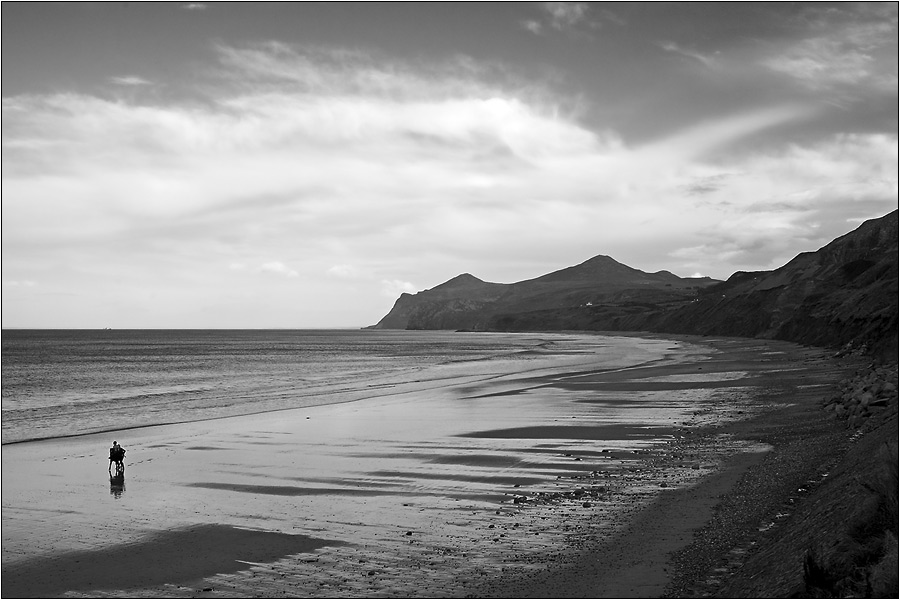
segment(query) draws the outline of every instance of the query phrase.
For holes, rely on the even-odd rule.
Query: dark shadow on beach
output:
[[[344,545],[338,542],[276,532],[251,530],[216,524],[207,524],[160,532],[135,543],[111,545],[97,550],[68,552],[60,555],[37,557],[2,568],[2,597],[57,597],[71,591],[144,589],[158,585],[193,581],[219,573],[232,573],[249,567],[246,563],[269,563],[289,555],[312,552],[322,547]],[[53,564],[52,577],[48,577],[48,564]]]

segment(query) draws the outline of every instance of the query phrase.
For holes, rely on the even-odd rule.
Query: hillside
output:
[[[495,329],[498,315],[523,313],[607,304],[612,305],[681,306],[696,298],[699,290],[717,282],[709,278],[680,278],[669,272],[646,273],[622,264],[607,256],[602,255],[590,259],[579,265],[567,268],[533,279],[511,284],[502,284],[485,282],[469,274],[463,274],[433,288],[414,294],[402,294],[392,309],[374,328],[383,329],[457,329],[480,330]]]
[[[695,304],[662,316],[648,325],[658,331],[690,331],[695,333],[762,337],[786,340],[812,345],[839,347],[848,345],[888,358],[897,356],[898,302],[898,211],[884,217],[868,221],[852,232],[838,238],[815,252],[802,253],[780,268],[770,272],[736,273],[729,280],[706,291]]]
[[[897,360],[898,341],[898,211],[864,223],[855,230],[836,239],[816,252],[803,252],[780,268],[770,271],[734,273],[727,281],[702,288],[691,302],[673,304],[633,301],[595,303],[591,306],[570,306],[556,310],[512,311],[496,315],[487,328],[498,330],[624,330],[768,338],[862,352],[884,360]]]

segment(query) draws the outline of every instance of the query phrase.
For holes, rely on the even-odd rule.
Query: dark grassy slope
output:
[[[897,360],[898,341],[898,211],[881,218],[871,220],[815,252],[802,253],[779,269],[752,273],[738,272],[724,282],[701,289],[696,297],[686,302],[666,304],[637,297],[619,301],[585,306],[497,315],[488,325],[491,330],[640,330],[654,332],[772,338],[812,345],[839,348],[849,346],[884,360]]]

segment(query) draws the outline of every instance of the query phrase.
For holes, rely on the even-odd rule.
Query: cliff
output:
[[[815,252],[802,253],[783,266],[773,271],[735,274],[725,282],[710,288],[694,303],[675,311],[655,315],[645,323],[650,330],[771,338],[827,347],[849,347],[863,349],[882,358],[897,360],[898,338],[898,211],[881,218],[867,221],[855,230],[837,239]]]

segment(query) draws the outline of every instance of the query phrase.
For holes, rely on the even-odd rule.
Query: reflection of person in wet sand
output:
[[[126,450],[120,446],[117,441],[114,441],[109,453],[109,468],[110,472],[114,463],[116,466],[116,474],[120,475],[124,473],[124,464],[123,462]]]
[[[119,498],[123,494],[125,490],[124,473],[119,473],[110,476],[110,492],[115,498]]]

